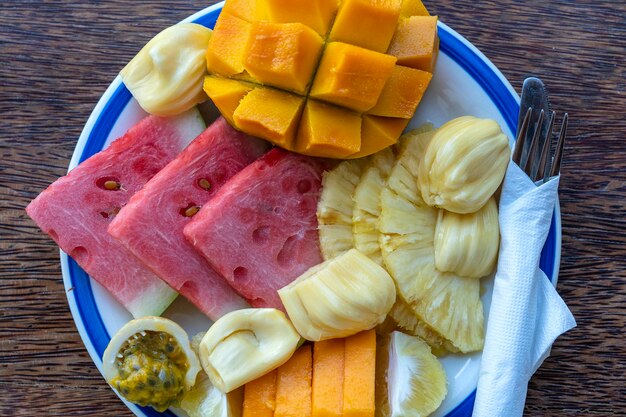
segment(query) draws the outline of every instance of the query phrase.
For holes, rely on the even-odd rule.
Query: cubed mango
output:
[[[326,36],[329,30],[331,22],[337,11],[338,5],[338,0],[259,0],[267,5],[268,20],[272,22],[281,23],[291,23],[298,22],[306,25],[322,36]]]
[[[310,345],[304,345],[298,349],[288,361],[277,369],[276,407],[274,417],[311,417],[312,365],[312,354]]]
[[[312,417],[342,417],[343,413],[344,348],[344,339],[330,339],[323,341],[314,343],[313,362],[312,403]]]
[[[255,88],[254,85],[235,80],[213,76],[206,76],[203,85],[204,90],[223,116],[227,119],[230,124],[234,125],[233,115],[240,102],[248,92]]]
[[[429,16],[430,14],[426,8],[420,0],[403,0],[401,10],[401,17],[422,16]]]
[[[397,26],[401,8],[402,0],[343,0],[330,33],[330,40],[348,43],[383,53],[387,50]]]
[[[227,0],[222,9],[222,13],[226,12],[232,15],[236,16],[249,22],[267,20],[268,17],[266,1],[264,0]]]
[[[244,65],[249,74],[264,84],[291,90],[301,94],[305,93],[315,70],[323,44],[322,38],[314,31],[301,23],[284,23],[256,22],[252,24]]]
[[[409,119],[374,116],[365,114],[362,118],[361,133],[361,149],[356,153],[349,156],[349,158],[357,158],[370,155],[396,143],[409,122]]]
[[[234,113],[233,118],[237,128],[251,135],[258,136],[286,149],[291,149],[299,121],[301,116],[304,98],[285,92],[269,88],[258,88],[251,91],[242,99]]]
[[[225,118],[238,129],[268,140],[286,149],[314,156],[337,158],[352,158],[368,155],[395,143],[415,111],[429,83],[438,55],[437,17],[429,15],[421,0],[227,0],[216,24],[206,55],[209,75],[205,80],[204,89]]]
[[[373,115],[389,117],[408,118],[412,117],[428,86],[432,77],[431,73],[407,67],[396,65],[383,90],[376,105],[367,113]]]
[[[407,66],[429,72],[433,72],[434,62],[433,56],[436,56],[438,43],[437,28],[437,16],[413,16],[401,20],[387,52],[389,54],[397,57],[399,65]]]
[[[244,396],[242,417],[274,417],[276,393],[277,371],[273,370],[267,374],[257,379],[247,383],[244,388]]]
[[[216,23],[210,40],[208,46],[206,55],[208,71],[225,76],[230,76],[244,72],[244,59],[251,29],[251,25],[246,21],[228,13],[222,12]]]
[[[393,70],[396,61],[395,57],[341,42],[332,42],[327,44],[310,93],[312,97],[338,105],[342,105],[357,111],[366,111],[374,107],[387,80]]]
[[[323,157],[344,157],[359,151],[361,139],[361,119],[360,115],[346,109],[326,104],[313,100],[308,100],[305,106],[298,132],[296,149],[309,155]]]
[[[374,330],[367,330],[359,333],[345,339],[344,368],[343,407],[343,417],[374,417],[375,411],[375,382],[376,360],[376,334]]]

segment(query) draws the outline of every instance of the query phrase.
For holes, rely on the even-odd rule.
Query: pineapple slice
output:
[[[401,136],[398,142],[395,146],[396,150],[396,155],[402,154],[406,148],[406,144],[414,141],[416,139],[412,139],[424,133],[427,133],[435,130],[433,123],[425,123],[414,129],[406,133]]]
[[[352,215],[354,204],[353,197],[356,186],[360,179],[366,159],[356,159],[342,162],[332,170],[324,173],[322,184],[322,191],[317,211],[321,252],[325,260],[332,259],[354,247],[352,232]]]
[[[378,240],[378,219],[380,215],[380,196],[389,175],[396,161],[396,152],[390,147],[370,156],[368,164],[364,168],[363,173],[354,193],[353,232],[354,244],[356,248],[382,266],[383,261]],[[434,129],[432,124],[424,124],[401,137],[396,148],[401,151],[404,147],[407,139]]]
[[[447,387],[446,374],[440,362],[432,355],[429,347],[425,342],[418,338],[396,331],[377,337],[376,364],[375,417],[416,417],[429,415],[440,406],[447,393]]]
[[[417,318],[415,314],[405,302],[398,298],[396,302],[389,313],[388,320],[388,326],[394,329],[398,329],[404,332],[421,338],[428,341],[434,354],[440,356],[450,352],[458,352],[458,349],[454,347],[451,343],[442,337],[422,321]],[[412,146],[418,146],[415,142],[417,137],[428,132],[432,132],[434,128],[432,124],[426,124],[404,135],[400,140],[398,147],[399,153],[403,153],[406,148],[407,144],[412,143]],[[402,168],[398,168],[398,173],[403,175],[394,177],[394,188],[406,190],[404,195],[415,196],[415,190],[410,186],[412,185],[410,173]],[[386,199],[390,200],[389,203],[393,205],[393,196],[386,193]],[[378,217],[380,214],[380,203],[378,206]],[[391,226],[388,218],[387,220],[387,226]],[[377,246],[380,254],[380,245]],[[367,172],[363,176],[365,179]]]
[[[355,248],[380,265],[384,265],[378,241],[378,218],[380,214],[379,199],[386,180],[395,161],[395,155],[390,147],[372,156],[363,173],[354,193],[354,207],[352,217],[352,230]]]
[[[484,339],[483,310],[480,298],[480,284],[478,280],[460,277],[451,273],[441,273],[435,268],[434,247],[434,234],[437,218],[437,210],[427,205],[422,198],[417,186],[417,175],[420,158],[434,132],[427,132],[409,136],[405,140],[402,153],[395,165],[381,194],[381,215],[379,221],[381,251],[385,265],[395,281],[400,298],[422,324],[404,324],[413,328],[435,349],[457,350],[466,353],[482,349]],[[408,321],[403,315],[404,323]]]
[[[389,313],[389,318],[397,329],[414,336],[418,336],[427,341],[431,347],[433,354],[438,356],[442,356],[449,352],[456,353],[460,351],[447,340],[443,338],[431,328],[423,322],[419,320],[409,306],[403,300],[397,300]]]

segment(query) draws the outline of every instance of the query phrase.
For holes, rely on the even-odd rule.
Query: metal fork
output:
[[[512,160],[515,163],[535,182],[542,181],[543,184],[550,178],[559,174],[561,165],[564,144],[567,132],[568,122],[568,113],[564,114],[559,134],[555,152],[553,157],[551,157],[551,145],[556,114],[553,110],[547,123],[548,123],[548,129],[544,131],[547,137],[542,137],[542,127],[546,118],[543,110],[541,111],[537,120],[532,138],[530,148],[527,156],[522,156],[525,141],[527,136],[527,132],[531,123],[532,108],[529,108],[526,113],[516,139]],[[544,143],[539,153],[538,143]],[[539,163],[535,163],[538,159]]]

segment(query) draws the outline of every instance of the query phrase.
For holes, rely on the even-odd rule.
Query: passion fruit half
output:
[[[111,340],[103,356],[103,374],[107,382],[123,397],[129,401],[142,406],[150,406],[160,412],[179,403],[185,393],[193,387],[196,381],[196,377],[201,368],[196,354],[191,348],[187,333],[173,321],[159,317],[142,317],[129,322],[120,329]]]

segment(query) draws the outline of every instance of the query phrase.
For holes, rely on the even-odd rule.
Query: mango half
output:
[[[204,81],[204,90],[227,120],[237,129],[265,139],[280,147],[306,155],[335,158],[354,158],[369,155],[395,143],[413,115],[430,82],[438,53],[437,16],[430,16],[420,0],[227,0],[217,22],[206,53],[208,75]]]

